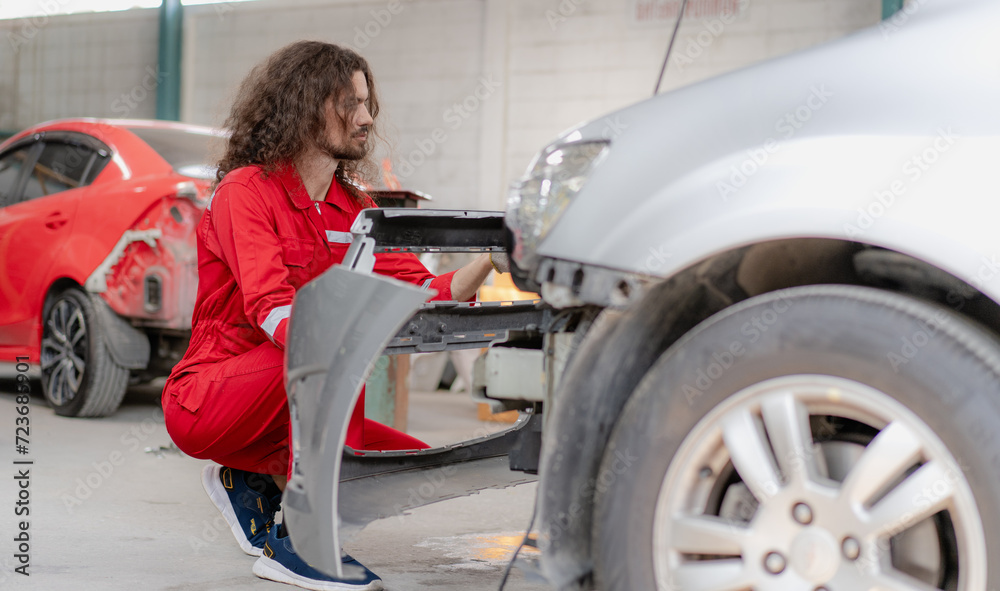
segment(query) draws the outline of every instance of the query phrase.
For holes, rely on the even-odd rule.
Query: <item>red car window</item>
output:
[[[12,204],[17,201],[15,193],[22,169],[34,146],[34,144],[25,146],[6,155],[0,159],[0,207],[4,207]]]
[[[28,200],[75,188],[83,185],[84,176],[95,154],[93,150],[82,146],[63,143],[47,142],[42,152],[36,162],[26,184],[23,200]]]

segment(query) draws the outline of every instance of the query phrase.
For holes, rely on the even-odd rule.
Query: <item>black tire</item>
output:
[[[596,587],[602,591],[717,589],[867,589],[870,582],[842,584],[865,568],[886,569],[886,577],[919,576],[926,586],[900,586],[893,589],[949,589],[965,591],[1000,588],[1000,572],[987,567],[1000,562],[1000,341],[951,310],[896,294],[850,286],[809,286],[758,296],[721,312],[699,325],[664,353],[631,397],[614,429],[602,463],[595,494],[594,561]],[[891,456],[870,442],[898,427],[909,428],[920,453],[876,479],[888,483],[878,492],[869,490],[863,505],[796,503],[788,512],[792,483],[810,482],[816,470],[827,470],[820,480],[833,491],[866,490],[862,476]],[[897,530],[882,527],[871,538],[843,536],[858,511],[896,516]],[[735,558],[731,572],[755,579],[745,587],[689,578],[695,568],[720,566],[725,557]],[[903,492],[933,473],[943,492],[903,508]],[[796,558],[796,543],[813,543],[821,533],[839,542],[832,557],[833,542],[815,541],[822,560]],[[836,477],[829,453],[842,448],[854,459]],[[795,412],[774,414],[779,395],[796,402]],[[907,556],[916,535],[937,544]],[[778,453],[791,441],[806,442],[800,456]],[[731,495],[744,502],[742,516],[726,508]],[[883,425],[858,409],[885,409]],[[759,477],[761,465],[771,466],[774,486]],[[946,458],[953,458],[955,470],[936,473]],[[810,386],[837,385],[815,395]],[[822,420],[835,426],[820,434]],[[787,424],[773,423],[775,417],[791,418]],[[785,556],[783,544],[796,535]],[[718,523],[729,530],[711,530]]]
[[[108,416],[116,411],[124,397],[128,383],[129,370],[118,365],[111,356],[104,341],[103,328],[87,294],[77,288],[69,288],[59,293],[45,310],[41,355],[42,389],[47,401],[58,415],[67,416],[92,417]]]

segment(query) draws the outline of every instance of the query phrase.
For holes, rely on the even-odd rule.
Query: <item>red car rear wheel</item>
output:
[[[70,288],[60,293],[46,310],[41,351],[42,386],[46,399],[58,415],[69,416],[96,417],[112,414],[119,406],[127,388],[129,371],[115,363],[105,345],[100,323],[88,296],[78,288]]]

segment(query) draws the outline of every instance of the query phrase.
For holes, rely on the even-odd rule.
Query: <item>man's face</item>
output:
[[[366,78],[363,72],[357,71],[352,76],[353,90],[342,94],[338,102],[333,98],[328,98],[325,105],[326,119],[326,132],[317,140],[318,148],[332,158],[338,160],[358,160],[365,157],[368,149],[367,142],[369,126],[374,122],[366,106],[369,96]]]

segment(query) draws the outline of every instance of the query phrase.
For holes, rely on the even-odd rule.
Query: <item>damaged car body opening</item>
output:
[[[130,384],[144,383],[169,373],[188,346],[198,278],[195,232],[209,198],[212,170],[206,159],[225,134],[207,127],[160,121],[85,119],[60,119],[30,127],[7,140],[0,152],[0,254],[4,267],[0,287],[0,376],[6,374],[15,358],[29,358],[46,399],[59,416],[99,417],[115,414]]]

